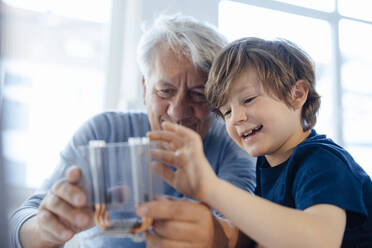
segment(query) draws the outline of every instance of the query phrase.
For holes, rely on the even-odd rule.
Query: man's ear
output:
[[[294,109],[297,109],[302,108],[302,107],[305,103],[307,99],[309,89],[308,84],[305,80],[298,80],[292,88],[292,93],[291,91],[292,99],[292,104]]]
[[[146,83],[144,75],[142,75],[142,80],[141,78],[143,90],[143,99],[145,106],[146,104]]]

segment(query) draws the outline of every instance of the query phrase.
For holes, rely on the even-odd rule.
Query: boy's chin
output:
[[[257,157],[265,155],[263,154],[265,153],[261,151],[256,149],[252,149],[251,147],[247,148],[249,147],[243,147],[244,150],[252,157]]]

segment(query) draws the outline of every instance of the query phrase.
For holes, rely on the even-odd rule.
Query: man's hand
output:
[[[219,248],[232,247],[236,241],[238,231],[230,225],[219,219],[213,215],[208,207],[201,203],[195,202],[188,200],[175,200],[164,198],[159,199],[159,200],[144,204],[137,207],[137,214],[142,217],[147,217],[154,218],[153,230],[146,233],[146,243],[148,248],[154,248],[158,247],[165,248],[189,247],[208,248],[217,247]]]
[[[152,149],[151,154],[152,158],[162,162],[152,162],[152,167],[156,173],[169,184],[180,192],[199,200],[203,201],[204,199],[213,187],[213,183],[218,179],[204,154],[202,142],[200,135],[191,129],[173,123],[166,122],[162,123],[163,131],[153,131],[148,133],[149,138],[154,141],[162,141],[169,145],[171,149],[167,150],[157,149]],[[171,165],[177,168],[175,172],[165,165],[166,164]]]
[[[20,236],[23,247],[55,247],[64,243],[73,237],[74,234],[93,226],[93,213],[91,208],[86,205],[87,198],[84,192],[77,185],[80,179],[81,173],[80,169],[76,167],[72,167],[66,173],[66,178],[54,184],[54,185],[43,200],[40,205],[37,215],[25,222],[20,231]]]

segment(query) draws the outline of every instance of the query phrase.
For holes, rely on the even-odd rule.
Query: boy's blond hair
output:
[[[252,38],[243,38],[231,43],[220,52],[214,60],[210,71],[208,80],[206,84],[206,96],[212,110],[221,116],[219,108],[226,103],[231,84],[241,73],[246,71],[250,67],[256,70],[266,92],[284,101],[289,107],[293,107],[291,100],[291,89],[298,80],[303,80],[307,85],[309,89],[307,99],[302,108],[301,119],[301,123],[304,131],[311,129],[316,123],[316,117],[320,104],[320,97],[315,89],[315,77],[313,61],[306,53],[293,43],[284,39],[279,39],[271,41],[250,37]]]

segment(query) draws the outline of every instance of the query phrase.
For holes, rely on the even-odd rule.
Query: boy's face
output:
[[[294,146],[298,145],[300,137],[303,133],[300,120],[301,112],[301,108],[290,108],[282,101],[264,91],[262,84],[255,69],[249,68],[239,75],[232,83],[228,96],[226,104],[219,109],[224,116],[228,133],[236,143],[254,157],[258,156],[265,155],[271,165],[275,165],[286,160]]]

